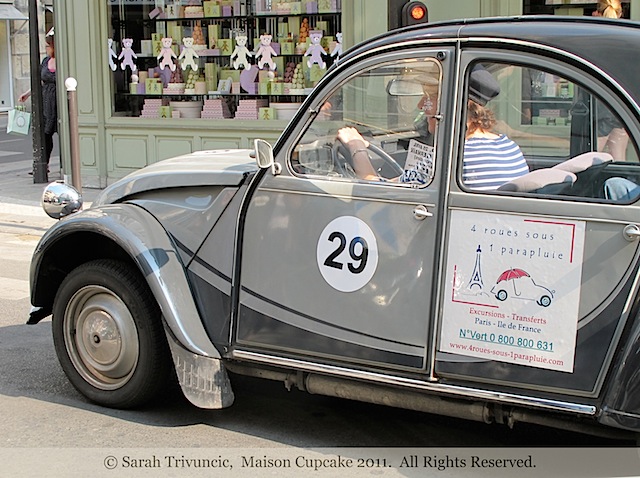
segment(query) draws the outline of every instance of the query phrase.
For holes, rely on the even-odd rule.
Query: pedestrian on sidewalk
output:
[[[45,160],[48,166],[53,147],[53,135],[57,130],[58,115],[57,112],[56,87],[56,66],[54,36],[54,31],[52,28],[45,38],[46,48],[46,55],[41,64],[41,73],[42,91],[43,125],[45,136]],[[25,102],[31,95],[31,90],[28,90],[19,97],[19,102]]]

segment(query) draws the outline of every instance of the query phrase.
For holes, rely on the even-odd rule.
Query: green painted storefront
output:
[[[264,121],[242,121],[227,119],[220,120],[126,117],[114,114],[113,74],[109,67],[109,52],[106,41],[111,36],[109,0],[56,0],[54,14],[58,68],[58,90],[60,109],[60,145],[64,171],[71,171],[69,153],[70,148],[66,92],[63,80],[71,76],[78,80],[79,138],[83,186],[101,188],[137,169],[166,158],[199,150],[223,148],[250,148],[256,136],[273,142],[287,123],[280,120]],[[341,16],[344,49],[387,30],[387,0],[342,0]],[[430,21],[462,18],[518,15],[523,13],[523,1],[517,0],[426,0]]]

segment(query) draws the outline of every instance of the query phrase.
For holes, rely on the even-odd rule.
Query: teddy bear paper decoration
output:
[[[199,58],[199,55],[195,51],[193,47],[194,42],[194,38],[190,37],[183,37],[183,43],[184,47],[177,60],[182,60],[181,67],[184,71],[189,65],[193,70],[198,70],[198,66],[195,61],[195,58]]]
[[[116,53],[113,48],[113,39],[109,38],[108,41],[109,61],[109,65],[112,71],[116,71],[117,67],[116,63],[115,63],[114,59],[116,60],[118,59],[118,55]]]
[[[331,56],[335,58],[337,60],[339,60],[343,52],[342,41],[343,36],[341,32],[337,32],[339,33],[336,33],[336,44],[332,52],[331,51]]]
[[[238,33],[236,36],[236,45],[234,50],[231,56],[232,64],[234,69],[238,69],[242,68],[248,70],[251,68],[248,57],[253,55],[246,46],[248,38],[245,33]]]
[[[320,30],[313,30],[309,32],[310,44],[304,56],[311,56],[307,61],[307,65],[309,68],[314,64],[318,64],[322,69],[326,69],[326,64],[322,57],[325,52],[321,44],[321,41],[323,37],[323,32]]]
[[[272,59],[272,56],[277,56],[276,52],[271,45],[272,38],[272,34],[261,34],[260,37],[260,46],[255,55],[258,60],[257,65],[259,69],[263,69],[265,65],[268,65],[271,71],[275,71],[276,66]]]
[[[175,53],[171,47],[173,40],[171,37],[165,37],[161,39],[162,48],[157,58],[159,62],[159,69],[164,70],[165,66],[169,66],[170,70],[173,71],[176,69],[176,66],[172,59],[177,57]]]
[[[137,55],[135,53],[132,48],[133,40],[130,38],[122,38],[122,50],[118,58],[123,60],[120,65],[122,70],[125,70],[128,65],[133,72],[137,71],[137,67],[133,59],[137,59]]]

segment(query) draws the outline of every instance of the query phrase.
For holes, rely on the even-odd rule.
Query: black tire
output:
[[[132,408],[142,405],[157,396],[163,386],[168,385],[173,372],[172,362],[161,319],[159,308],[151,292],[137,270],[123,262],[112,260],[96,260],[77,267],[63,281],[55,298],[52,324],[55,349],[62,368],[75,388],[92,402],[112,408]]]
[[[507,299],[508,295],[506,291],[501,289],[495,295],[497,299],[501,301],[505,301]]]

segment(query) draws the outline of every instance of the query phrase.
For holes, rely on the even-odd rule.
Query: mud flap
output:
[[[219,409],[231,406],[234,401],[234,395],[225,366],[220,359],[202,356],[191,352],[181,346],[165,325],[165,331],[170,348],[178,380],[184,395],[195,406],[206,409]]]

